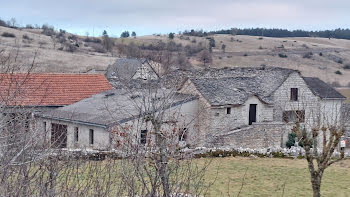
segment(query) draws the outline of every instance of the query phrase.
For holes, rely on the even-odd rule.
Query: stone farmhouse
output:
[[[167,110],[170,114],[176,111],[180,118],[172,120],[179,124],[179,130],[186,131],[186,138],[177,138],[190,147],[196,147],[200,146],[213,147],[223,146],[253,148],[274,147],[284,147],[287,140],[288,134],[296,121],[310,128],[315,125],[330,124],[339,124],[343,118],[341,111],[345,97],[324,82],[317,78],[304,77],[296,70],[274,67],[246,68],[205,69],[189,73],[188,78],[174,96],[174,104],[168,104]],[[152,138],[151,134],[147,134],[152,130],[145,119],[145,115],[139,108],[135,108],[135,103],[143,100],[145,88],[140,87],[132,89],[118,89],[98,94],[68,106],[40,114],[38,116],[43,125],[47,125],[46,129],[67,136],[58,140],[51,136],[51,141],[59,141],[58,148],[79,148],[112,149],[121,145],[126,134],[134,136],[136,143],[146,143],[147,139]],[[129,132],[121,132],[129,125],[133,125],[137,122],[138,128],[132,127]],[[55,129],[52,125],[59,125]],[[160,89],[164,92],[170,90]],[[132,78],[135,75],[128,75]]]
[[[102,150],[123,148],[119,146],[126,145],[130,139],[134,143],[149,144],[152,138],[150,124],[146,119],[147,113],[154,113],[162,111],[166,111],[163,121],[175,124],[177,128],[182,128],[181,136],[176,135],[174,139],[185,142],[191,138],[195,138],[194,133],[194,124],[197,112],[197,99],[195,96],[176,93],[172,93],[166,90],[158,90],[155,92],[136,90],[131,92],[126,90],[119,89],[115,89],[92,96],[68,106],[44,113],[38,114],[39,121],[45,126],[47,130],[51,130],[47,137],[51,140],[53,147],[58,148],[63,148],[74,149],[78,148],[97,149]],[[52,136],[52,133],[61,133],[64,137],[57,138],[56,136]],[[143,105],[143,103],[146,100],[152,101]]]
[[[316,124],[322,125],[340,121],[341,115],[340,110],[345,97],[327,84],[317,78],[303,77],[298,71],[288,69],[273,67],[261,68],[240,68],[206,69],[186,81],[178,92],[195,95],[199,97],[199,119],[201,123],[199,125],[200,132],[196,145],[203,146],[227,146],[248,147],[255,148],[259,147],[284,146],[287,139],[288,133],[296,120],[310,127]]]

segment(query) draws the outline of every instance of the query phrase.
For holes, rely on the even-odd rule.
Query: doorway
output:
[[[249,109],[249,125],[252,125],[253,122],[256,122],[256,116],[257,104],[250,104]]]

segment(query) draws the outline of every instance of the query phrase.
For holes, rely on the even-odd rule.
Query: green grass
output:
[[[217,178],[215,182],[210,188],[208,196],[230,196],[236,196],[240,190],[244,176],[245,178],[244,184],[240,196],[282,196],[284,188],[284,196],[312,196],[312,192],[309,172],[307,166],[307,162],[303,159],[294,159],[254,158],[229,157],[231,158],[217,158],[213,160],[206,177],[207,181]],[[350,160],[346,160],[329,167],[325,172],[321,189],[322,196],[350,196],[350,189],[349,185],[350,181]]]

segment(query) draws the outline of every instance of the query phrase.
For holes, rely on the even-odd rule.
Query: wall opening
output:
[[[257,104],[250,104],[249,109],[249,125],[252,125],[253,122],[256,122],[256,116]]]
[[[54,148],[66,148],[67,146],[67,125],[52,123],[51,126],[51,146]]]
[[[94,130],[93,129],[89,129],[89,144],[92,144],[90,145],[94,144]]]

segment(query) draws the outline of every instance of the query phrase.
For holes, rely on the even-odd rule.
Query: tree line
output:
[[[201,37],[214,34],[220,34],[243,35],[258,36],[273,37],[316,37],[329,38],[346,39],[350,39],[350,29],[342,29],[340,28],[332,30],[313,31],[299,30],[292,30],[274,28],[270,29],[262,28],[246,28],[242,29],[238,28],[232,28],[230,29],[225,29],[213,31],[206,32],[202,30],[189,30],[191,31],[186,30],[181,34],[191,36],[197,36]]]

